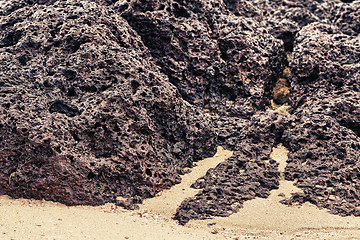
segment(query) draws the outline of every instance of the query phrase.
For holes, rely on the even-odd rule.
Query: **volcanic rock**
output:
[[[356,20],[357,16],[354,9],[360,5],[357,1],[347,5],[341,2],[306,1],[302,2],[286,1],[254,1],[255,7],[249,7],[247,1],[225,1],[227,8],[237,16],[250,16],[258,21],[259,26],[265,28],[275,37],[283,41],[283,48],[286,61],[279,59],[282,63],[277,70],[281,71],[285,67],[284,75],[276,81],[271,81],[274,103],[281,104],[289,103],[293,107],[291,116],[283,116],[279,119],[270,117],[269,112],[259,110],[248,120],[238,118],[242,115],[235,114],[233,118],[222,118],[216,123],[219,142],[234,151],[234,156],[208,172],[206,176],[196,182],[193,187],[202,189],[195,197],[185,200],[179,208],[175,216],[182,225],[191,219],[205,219],[214,216],[227,216],[238,211],[244,201],[259,197],[267,197],[270,190],[278,187],[278,173],[276,163],[269,159],[271,148],[280,142],[287,146],[290,152],[286,175],[286,180],[292,180],[303,192],[295,194],[289,199],[283,200],[284,204],[301,204],[308,201],[322,208],[328,208],[332,214],[359,216],[357,200],[359,196],[356,178],[359,152],[358,144],[360,116],[359,85],[359,52],[360,48],[356,23],[345,19],[347,15]],[[258,125],[255,116],[266,119],[267,125]],[[345,11],[341,16],[335,14],[335,9],[341,9]],[[249,169],[257,170],[248,175]],[[349,27],[342,22],[350,21]]]
[[[117,0],[12,0],[0,2],[0,193],[12,196],[52,200],[68,204],[100,204],[121,199],[118,203],[129,208],[160,191],[180,182],[185,167],[192,167],[194,162],[214,153],[217,144],[235,152],[233,156],[213,169],[192,185],[201,192],[182,203],[175,216],[182,225],[191,219],[202,219],[214,216],[227,216],[239,210],[245,201],[258,197],[267,197],[279,184],[279,174],[276,162],[270,158],[271,148],[281,143],[289,149],[289,156],[285,177],[304,191],[284,200],[285,204],[301,204],[308,201],[337,214],[359,216],[360,96],[360,68],[359,15],[360,1],[286,0],[265,1],[225,0]],[[272,102],[290,108],[289,115],[272,111]]]
[[[37,4],[25,6],[2,17],[0,23],[0,99],[1,104],[0,113],[0,194],[7,194],[14,197],[23,197],[58,201],[67,204],[100,204],[111,201],[120,196],[138,201],[174,184],[179,182],[184,167],[191,167],[193,162],[213,154],[215,150],[215,133],[209,119],[198,110],[182,99],[178,91],[152,61],[151,56],[138,35],[118,13],[111,9],[93,2],[68,0],[46,5]]]
[[[193,219],[205,219],[214,216],[220,216],[225,217],[237,212],[243,206],[243,202],[249,200],[259,197],[265,198],[269,196],[272,189],[277,189],[279,185],[279,178],[278,163],[270,158],[272,148],[277,142],[289,120],[286,116],[280,114],[273,111],[268,111],[252,117],[250,121],[234,123],[240,127],[228,129],[224,128],[219,132],[219,139],[227,139],[223,142],[230,142],[235,144],[231,147],[234,151],[233,156],[207,172],[205,176],[197,180],[191,187],[202,190],[194,197],[186,200],[180,205],[175,217],[182,225]],[[232,136],[226,133],[232,131]],[[225,126],[229,128],[229,124]]]
[[[124,11],[123,16],[141,37],[144,43],[148,48],[155,62],[161,67],[161,71],[167,75],[169,79],[179,90],[183,98],[190,103],[215,113],[220,113],[224,115],[231,115],[249,117],[258,109],[263,109],[271,97],[266,90],[276,79],[283,60],[283,53],[282,42],[269,35],[263,27],[255,20],[249,17],[235,15],[228,11],[224,3],[215,1],[165,1],[161,4],[157,1],[151,1],[151,5],[143,6],[136,1]],[[237,108],[232,110],[228,108]]]
[[[354,17],[356,13],[346,12],[360,6],[356,0],[353,4],[339,4],[336,9],[345,11],[344,14],[332,16],[337,19],[333,25],[321,23],[312,23],[306,26],[299,31],[294,42],[294,50],[290,64],[291,74],[290,78],[291,92],[291,101],[294,108],[293,116],[296,117],[292,127],[284,131],[282,142],[289,148],[290,153],[285,175],[286,179],[296,181],[296,186],[304,190],[283,201],[286,204],[301,204],[308,201],[322,208],[327,208],[332,213],[344,216],[351,215],[359,216],[359,184],[358,179],[359,173],[360,109],[360,64],[360,42],[357,36],[359,32],[354,25],[345,26],[344,22],[347,15]]]

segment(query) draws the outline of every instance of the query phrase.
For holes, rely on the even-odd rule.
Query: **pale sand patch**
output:
[[[240,229],[245,233],[251,232],[259,236],[270,237],[277,239],[283,238],[288,239],[289,235],[294,234],[299,237],[304,237],[304,239],[315,237],[315,239],[320,236],[324,239],[360,239],[360,218],[352,217],[343,217],[330,214],[324,209],[321,210],[315,206],[307,203],[300,207],[290,207],[278,202],[284,198],[278,195],[283,194],[288,198],[294,193],[302,190],[293,185],[291,181],[280,180],[280,184],[279,189],[271,191],[271,195],[267,199],[259,198],[245,202],[243,208],[237,213],[226,218],[218,217],[203,221],[190,221],[188,225],[197,226],[204,226],[215,223],[221,228],[237,229],[238,234]],[[279,162],[279,170],[281,174],[285,171],[288,151],[284,146],[278,145],[271,154],[271,158]],[[310,233],[315,234],[311,237]]]
[[[285,147],[281,144],[277,145],[279,146],[273,148],[272,151],[271,155],[270,153],[270,158],[274,159],[275,160],[279,163],[278,169],[280,173],[284,173],[287,165],[288,154],[289,152],[286,147]]]
[[[136,211],[131,211],[125,210],[112,204],[97,207],[81,206],[69,207],[55,202],[21,199],[12,199],[7,196],[0,196],[0,239],[140,239],[177,239],[181,240],[186,239],[226,239],[226,236],[219,234],[214,235],[209,228],[200,228],[196,227],[190,228],[179,225],[171,218],[184,198],[194,196],[198,190],[191,189],[190,186],[195,180],[205,175],[206,171],[210,168],[215,167],[221,162],[232,155],[232,152],[224,150],[218,146],[218,150],[214,157],[205,159],[196,163],[198,165],[193,168],[191,172],[182,177],[182,183],[175,186],[169,190],[164,191],[156,198],[147,200],[140,210]]]
[[[178,225],[174,221],[170,221],[159,216],[147,214],[142,212],[134,211],[127,211],[110,204],[98,207],[81,206],[71,207],[51,202],[21,199],[15,200],[5,196],[0,196],[0,239],[13,239],[20,240],[27,239],[31,240],[42,239],[77,239],[143,239],[147,240],[158,239],[172,239],[176,240],[191,239],[218,239],[206,229],[201,229],[195,228],[190,230]]]
[[[291,110],[291,106],[287,105],[288,104],[283,105],[279,105],[274,102],[274,100],[270,100],[271,106],[274,112],[275,111],[285,115],[290,115],[289,111]]]
[[[0,239],[138,239],[169,239],[173,240],[200,239],[360,239],[360,218],[350,217],[343,217],[332,215],[309,204],[302,207],[288,207],[278,202],[282,199],[278,194],[283,193],[288,196],[292,192],[301,191],[288,181],[280,181],[280,189],[272,191],[268,199],[256,199],[246,202],[243,209],[227,218],[216,218],[203,221],[190,221],[185,227],[177,225],[171,218],[183,199],[195,195],[198,191],[189,187],[192,183],[205,174],[208,169],[214,167],[219,163],[230,157],[232,153],[219,148],[218,154],[211,158],[198,162],[198,166],[192,169],[191,173],[183,176],[183,182],[164,192],[154,199],[147,200],[140,210],[136,211],[125,210],[112,204],[96,207],[84,206],[68,207],[64,205],[52,202],[21,199],[14,200],[6,196],[0,196]],[[287,153],[286,148],[280,146],[272,152],[272,157],[280,163],[279,168],[281,172],[286,165]]]
[[[150,199],[146,199],[140,208],[144,210],[148,210],[154,213],[160,214],[168,218],[173,217],[178,207],[182,201],[189,197],[192,197],[201,190],[190,188],[190,187],[197,179],[205,175],[208,170],[215,167],[220,163],[232,156],[232,152],[225,150],[221,147],[218,147],[217,152],[214,157],[208,158],[198,162],[196,167],[191,169],[193,170],[190,173],[183,176],[180,184],[173,186],[171,189],[162,191],[157,197]]]

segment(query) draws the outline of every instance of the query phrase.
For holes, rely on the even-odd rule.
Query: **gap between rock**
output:
[[[355,229],[359,226],[359,221],[355,216],[345,217],[330,214],[326,209],[320,209],[316,206],[307,202],[301,206],[290,206],[280,203],[282,199],[290,197],[292,193],[303,191],[295,186],[293,181],[288,181],[283,178],[285,169],[287,164],[288,154],[288,149],[280,144],[272,149],[271,158],[279,163],[280,181],[279,189],[272,190],[270,195],[267,199],[261,198],[257,198],[244,202],[243,207],[237,212],[228,217],[215,217],[211,219],[201,220],[190,220],[187,224],[188,227],[211,226],[215,229],[218,227],[233,229],[248,229],[255,232],[262,233],[269,231],[273,232],[275,231],[292,233],[301,232],[305,230],[338,229],[348,230]]]
[[[204,160],[197,162],[197,166],[192,169],[191,173],[182,176],[182,180],[181,183],[174,186],[167,190],[164,190],[157,195],[156,197],[144,200],[144,204],[140,205],[140,210],[149,211],[155,213],[160,214],[166,217],[171,218],[175,214],[176,210],[185,199],[191,197],[195,196],[202,189],[194,189],[190,187],[196,180],[205,175],[208,170],[215,167],[220,163],[224,161],[228,158],[232,156],[233,152],[228,150],[224,150],[222,147],[218,147],[217,152],[213,157],[204,159]]]

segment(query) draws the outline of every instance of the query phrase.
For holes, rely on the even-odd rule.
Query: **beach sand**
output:
[[[190,188],[191,184],[206,173],[207,169],[212,168],[232,155],[232,152],[223,150],[220,146],[215,156],[198,162],[189,174],[183,176],[181,183],[159,194],[154,198],[145,200],[138,210],[132,211],[110,204],[96,207],[86,206],[79,206],[69,207],[55,202],[24,199],[13,199],[7,196],[0,196],[0,239],[118,239],[237,239],[360,239],[360,218],[352,217],[343,217],[329,214],[326,209],[320,209],[310,204],[305,204],[300,207],[295,206],[289,207],[280,203],[283,195],[288,196],[294,192],[301,191],[289,181],[281,180],[279,189],[272,191],[270,196],[266,199],[257,198],[244,203],[244,207],[237,213],[225,218],[218,217],[214,219],[190,221],[186,226],[181,226],[171,219],[177,208],[185,198],[194,196],[199,190]],[[280,163],[279,169],[282,173],[286,165],[287,149],[280,145],[273,149],[272,158]]]

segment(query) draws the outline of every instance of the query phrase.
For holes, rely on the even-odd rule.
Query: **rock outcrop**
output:
[[[201,191],[180,205],[175,217],[182,225],[191,219],[202,219],[214,216],[227,216],[239,210],[243,202],[258,197],[267,197],[279,184],[279,174],[276,162],[270,158],[271,148],[282,142],[290,151],[285,176],[304,191],[282,201],[286,204],[310,202],[341,215],[359,215],[360,97],[360,62],[359,17],[360,1],[284,0],[267,1],[223,0],[154,0],[13,0],[0,2],[0,194],[8,194],[14,197],[42,198],[70,204],[99,204],[116,201],[117,196],[124,200],[118,203],[129,208],[160,191],[180,182],[185,167],[191,167],[194,162],[214,154],[216,145],[221,145],[234,152],[234,156],[212,169],[192,185]],[[290,114],[273,111],[282,104]]]
[[[138,201],[145,197],[152,197],[157,192],[179,182],[184,167],[191,167],[193,162],[213,154],[215,150],[215,134],[211,122],[203,113],[182,99],[179,92],[153,62],[150,54],[138,35],[116,11],[93,2],[68,0],[46,5],[37,4],[25,6],[1,18],[0,64],[1,68],[0,86],[1,116],[0,193],[18,197],[31,197],[57,201],[69,204],[100,204],[111,201],[120,196]]]

